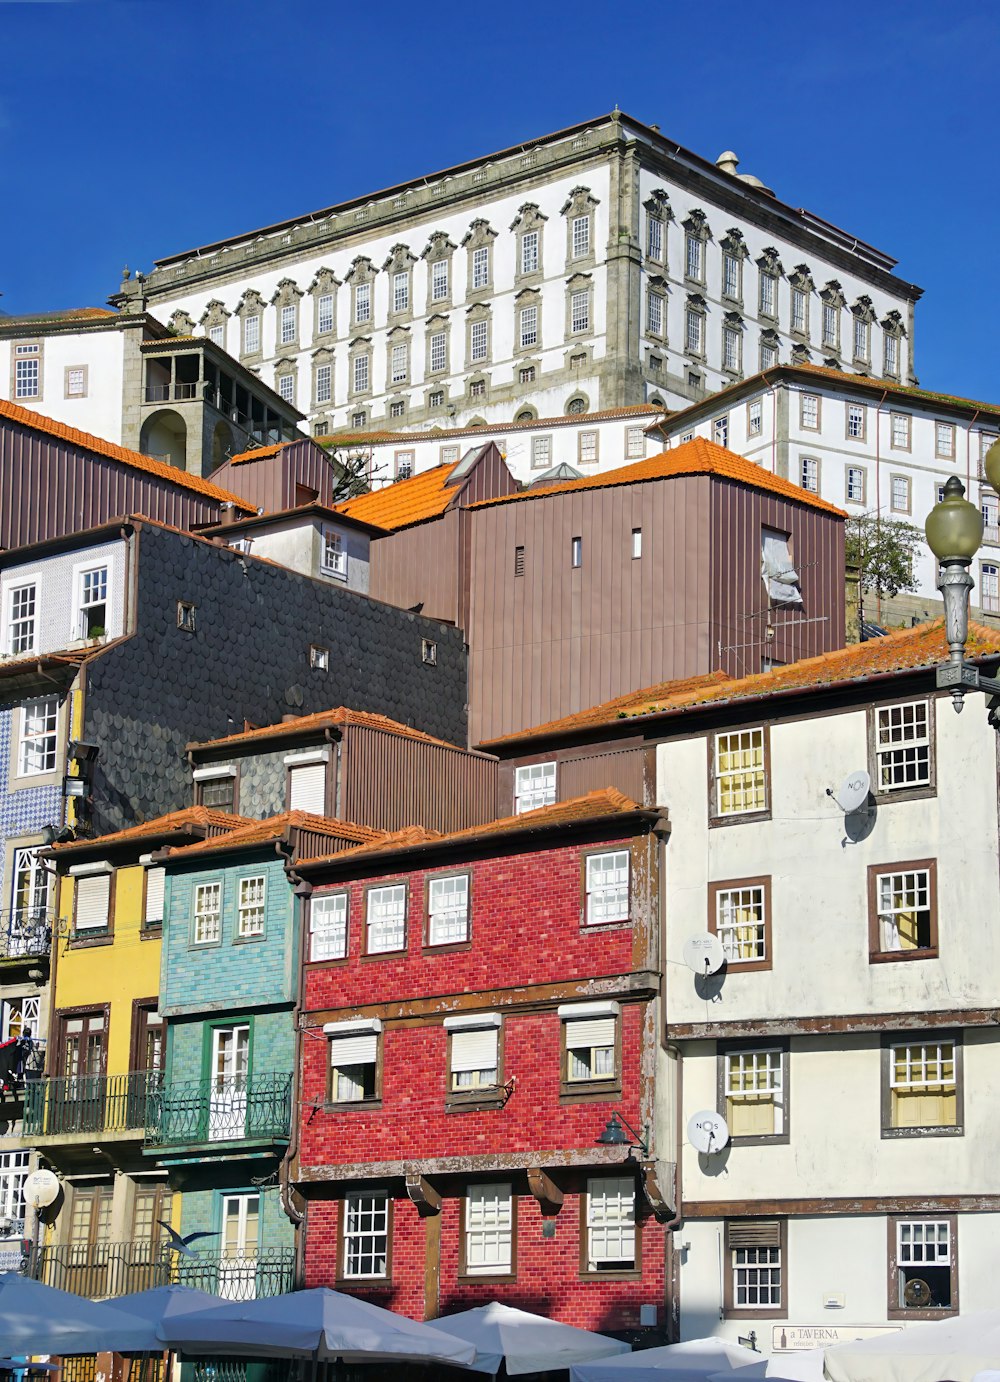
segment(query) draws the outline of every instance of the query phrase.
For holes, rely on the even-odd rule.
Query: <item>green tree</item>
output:
[[[846,525],[845,557],[848,563],[859,568],[861,589],[875,593],[877,597],[890,597],[918,588],[914,575],[914,558],[923,539],[922,531],[912,524],[896,519],[887,519],[871,512],[848,518]]]

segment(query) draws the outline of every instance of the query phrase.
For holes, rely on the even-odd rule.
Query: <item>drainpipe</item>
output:
[[[291,1090],[291,1127],[288,1147],[279,1167],[279,1193],[282,1210],[298,1231],[295,1235],[294,1281],[298,1285],[304,1278],[304,1258],[305,1236],[301,1228],[306,1216],[296,1208],[292,1200],[291,1174],[298,1157],[299,1144],[302,1043],[302,1018],[305,975],[303,947],[306,943],[304,911],[300,900],[312,894],[312,885],[300,877],[291,865],[292,856],[297,852],[297,831],[295,845],[289,840],[275,841],[275,851],[283,859],[286,875],[293,890],[293,923],[298,925],[299,932],[298,963],[296,969],[296,990],[292,1018],[295,1035],[295,1046]]]
[[[772,464],[771,473],[776,475],[776,435],[777,431],[776,408],[776,391],[774,383],[768,380],[766,372],[762,372],[762,379],[769,390],[771,395],[772,409],[772,442],[771,446],[772,458]]]
[[[663,1223],[665,1256],[668,1252],[671,1270],[665,1274],[668,1296],[665,1302],[668,1336],[673,1338],[679,1318],[679,1293],[676,1289],[676,1274],[673,1267],[675,1249],[671,1235],[683,1226],[682,1182],[683,1128],[683,1054],[680,1047],[666,1039],[667,1013],[667,924],[666,893],[667,843],[670,832],[669,820],[663,817],[653,826],[653,832],[658,841],[658,864],[657,875],[659,891],[658,920],[659,1004],[660,1046],[676,1063],[676,1076],[672,1093],[674,1108],[675,1135],[674,1158],[674,1217]]]

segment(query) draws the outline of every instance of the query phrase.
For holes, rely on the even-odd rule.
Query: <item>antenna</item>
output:
[[[826,788],[826,795],[832,798],[838,807],[847,815],[859,809],[866,801],[870,791],[871,779],[867,770],[861,769],[849,774],[843,781],[835,793],[831,788]]]
[[[726,1120],[717,1112],[710,1110],[704,1110],[694,1114],[688,1123],[687,1132],[688,1141],[699,1153],[712,1154],[723,1150],[730,1140],[730,1134]]]
[[[705,975],[716,973],[725,963],[725,952],[721,941],[717,935],[711,932],[692,937],[685,943],[683,954],[684,963],[696,974]]]

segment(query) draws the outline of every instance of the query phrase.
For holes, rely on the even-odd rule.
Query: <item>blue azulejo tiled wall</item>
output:
[[[13,742],[16,705],[0,702],[0,914],[6,914],[12,905],[10,893],[11,880],[7,875],[8,844],[16,848],[18,840],[35,838],[46,824],[62,825],[65,807],[60,784],[35,787],[25,786],[11,790],[11,755],[15,747]]]

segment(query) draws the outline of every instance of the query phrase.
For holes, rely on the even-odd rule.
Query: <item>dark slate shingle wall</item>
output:
[[[241,730],[245,718],[256,724],[275,723],[286,713],[307,714],[343,704],[382,713],[454,742],[466,743],[467,661],[462,631],[348,591],[174,532],[143,526],[139,533],[137,635],[93,662],[87,676],[86,737],[102,745],[95,777],[94,825],[102,833],[182,807],[190,803],[190,774],[183,755],[186,741],[210,739]],[[196,605],[196,630],[192,635],[176,628],[179,599]],[[309,645],[316,643],[330,648],[329,671],[309,668]],[[422,663],[422,638],[437,642],[437,666]]]

